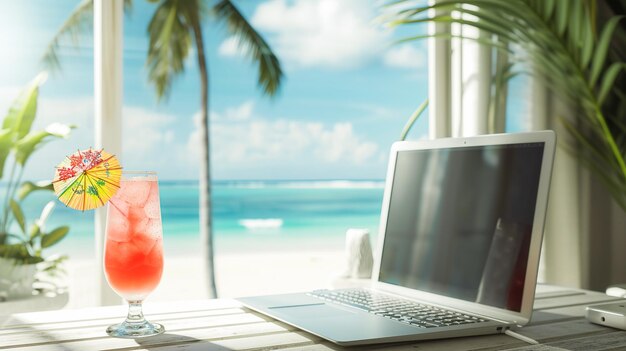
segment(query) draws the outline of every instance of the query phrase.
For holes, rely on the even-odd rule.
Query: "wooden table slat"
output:
[[[167,332],[159,336],[137,340],[112,338],[106,335],[104,331],[107,325],[123,321],[127,306],[112,306],[82,309],[25,313],[12,315],[0,330],[0,350],[16,347],[25,350],[228,350],[336,351],[348,350],[263,315],[244,308],[235,300],[220,299],[146,304],[145,311],[148,319],[165,325]],[[519,329],[519,333],[546,344],[530,346],[519,340],[505,334],[393,344],[372,345],[357,348],[363,350],[413,351],[418,347],[420,351],[467,350],[485,351],[500,350],[593,350],[626,348],[626,332],[591,324],[584,319],[586,305],[619,300],[601,293],[569,288],[538,285],[535,303],[536,310],[529,326]]]
[[[62,344],[53,342],[49,339],[47,343],[43,343],[35,345],[20,345],[20,350],[51,350],[58,346],[62,349],[67,350],[95,350],[142,349],[148,347],[151,349],[175,346],[177,348],[184,347],[188,344],[200,343],[209,341],[213,342],[221,340],[235,339],[253,337],[275,333],[287,333],[291,332],[281,327],[269,322],[261,322],[263,323],[244,324],[184,330],[180,330],[166,331],[166,333],[158,336],[140,339],[129,339],[113,338],[108,336],[103,332],[99,337],[80,339],[74,339],[71,341],[66,341]]]
[[[585,335],[606,333],[612,329],[590,323],[585,319],[579,319],[574,320],[534,326],[525,327],[515,331],[520,334],[531,338],[542,343],[573,337]]]
[[[39,330],[35,328],[17,333],[5,335],[0,339],[0,347],[11,345],[20,346],[20,341],[25,339],[26,334],[30,334],[30,338],[43,339],[52,339],[71,341],[89,338],[109,338],[104,331],[110,323],[93,326],[75,327],[53,330]],[[206,317],[197,317],[171,320],[168,322],[158,319],[153,321],[161,323],[165,326],[166,330],[176,331],[188,329],[201,328],[209,328],[214,327],[266,322],[265,320],[253,314],[241,313],[242,314]],[[119,323],[124,319],[117,319],[112,323]]]
[[[50,330],[56,330],[70,328],[81,328],[93,326],[107,326],[112,324],[121,322],[125,317],[124,313],[115,317],[101,318],[87,320],[54,322],[44,323],[17,324],[0,330],[0,337],[9,334],[27,332],[36,329],[37,331]],[[230,309],[209,310],[195,311],[189,311],[173,313],[146,315],[146,319],[150,321],[157,321],[165,323],[172,320],[204,317],[219,316],[225,316],[235,314],[242,314],[247,312],[240,308],[232,308]]]
[[[579,351],[596,350],[602,349],[603,350],[626,350],[626,332],[622,331],[617,331],[611,328],[608,333],[604,334],[600,337],[594,336],[589,336],[567,340],[562,340],[557,342],[549,343],[549,345],[563,349]]]
[[[13,315],[3,322],[2,328],[6,328],[24,325],[65,322],[93,320],[95,315],[102,319],[113,318],[126,315],[128,311],[128,307],[124,305],[118,305],[116,306],[110,306],[87,308],[72,310],[63,310],[39,312],[22,313]],[[185,312],[210,311],[216,311],[237,308],[241,308],[241,304],[235,300],[225,299],[214,300],[178,301],[174,304],[170,303],[144,304],[143,310],[145,315],[165,314]],[[14,317],[19,315],[19,319]]]

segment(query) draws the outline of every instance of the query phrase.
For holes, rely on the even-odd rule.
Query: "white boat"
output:
[[[269,218],[265,219],[247,219],[239,220],[238,223],[247,229],[253,230],[256,229],[274,229],[282,227],[283,223],[283,220],[278,218]]]

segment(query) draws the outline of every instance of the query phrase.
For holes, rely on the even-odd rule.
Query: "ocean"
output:
[[[346,230],[350,228],[364,228],[370,231],[373,245],[377,235],[384,183],[380,180],[267,181],[215,181],[212,185],[213,229],[216,254],[248,252],[263,252],[313,250],[343,250]],[[165,250],[166,255],[183,255],[200,253],[200,241],[198,233],[198,187],[196,181],[159,181]],[[66,207],[59,201],[48,221],[47,228],[51,229],[59,225],[70,225],[70,233],[61,243],[46,250],[47,255],[55,253],[68,254],[72,257],[83,258],[92,257],[94,245],[92,211],[81,212]],[[46,202],[55,199],[54,195],[46,193],[33,193],[23,204],[25,214],[30,223],[36,218]]]

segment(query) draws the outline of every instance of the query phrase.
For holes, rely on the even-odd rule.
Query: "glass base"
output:
[[[150,323],[144,320],[143,322],[139,323],[130,323],[126,321],[119,324],[109,326],[106,330],[107,334],[114,337],[125,338],[137,338],[153,336],[158,335],[164,333],[165,329],[162,324],[154,323]]]

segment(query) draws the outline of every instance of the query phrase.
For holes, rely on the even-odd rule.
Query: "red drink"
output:
[[[105,273],[110,286],[121,296],[128,301],[142,301],[158,284],[161,278],[163,267],[162,234],[159,194],[156,176],[148,175],[134,178],[122,178],[119,190],[113,198],[109,201],[107,219],[106,242],[104,258]]]

